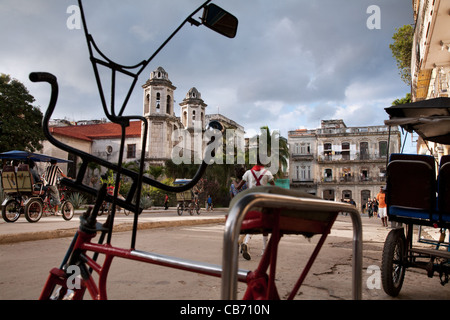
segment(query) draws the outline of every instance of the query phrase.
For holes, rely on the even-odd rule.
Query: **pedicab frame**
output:
[[[426,270],[428,277],[432,278],[435,273],[439,274],[441,285],[447,284],[450,271],[450,234],[448,242],[445,242],[445,232],[450,226],[450,156],[443,156],[439,164],[433,156],[409,154],[392,154],[387,165],[387,181],[386,192],[387,212],[389,220],[406,225],[397,227],[389,232],[384,245],[381,271],[383,288],[386,293],[394,297],[399,294],[403,284],[406,268],[417,268]],[[391,119],[384,121],[389,126],[398,125],[408,132],[416,132],[425,142],[430,141],[442,144],[450,144],[450,98],[440,97],[391,107],[385,109]],[[420,239],[421,226],[430,226],[441,229],[441,235],[444,235],[439,241]],[[433,245],[435,249],[413,246],[413,230],[415,226],[419,226],[419,242]],[[438,250],[443,247],[448,250]]]

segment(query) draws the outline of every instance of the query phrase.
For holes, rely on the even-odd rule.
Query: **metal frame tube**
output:
[[[312,198],[301,198],[290,196],[268,193],[249,193],[237,201],[230,210],[225,226],[223,245],[222,276],[222,291],[221,298],[227,300],[237,300],[238,241],[241,225],[247,212],[253,207],[282,208],[287,208],[301,211],[316,212],[349,212],[352,220],[353,231],[352,284],[353,299],[362,299],[362,225],[360,215],[357,209],[353,206],[348,204]]]

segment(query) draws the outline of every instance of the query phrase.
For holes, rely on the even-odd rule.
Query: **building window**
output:
[[[326,200],[334,201],[335,199],[335,191],[332,189],[326,189],[328,190],[323,190],[323,199]]]
[[[311,167],[309,166],[302,166],[301,169],[301,180],[304,181],[311,181]]]
[[[342,158],[342,160],[350,160],[350,143],[346,142],[343,142],[341,146],[342,150],[341,152]]]
[[[136,144],[128,144],[127,147],[127,157],[128,159],[132,158],[136,158]]]
[[[302,144],[300,147],[300,152],[303,156],[304,155],[310,154],[310,143],[305,143],[307,144]]]
[[[324,143],[324,156],[325,160],[331,160],[332,154],[332,144],[330,143]]]
[[[360,174],[360,181],[368,181],[370,180],[369,175],[369,170],[365,168],[362,168]]]
[[[347,167],[343,169],[341,181],[345,182],[349,182],[353,181],[353,177],[351,172],[351,168]]]
[[[361,142],[360,145],[360,160],[368,160],[369,158],[369,151],[368,142]]]
[[[387,141],[380,141],[379,144],[379,156],[382,157],[386,157],[387,155]]]
[[[332,169],[325,169],[324,174],[324,181],[327,182],[331,182],[332,180]]]
[[[185,127],[187,127],[188,123],[188,115],[187,111],[184,111],[183,114],[183,120],[182,122]]]
[[[352,198],[352,191],[350,190],[343,190],[342,193],[342,200],[346,202],[349,202]]]
[[[379,181],[382,182],[386,181],[386,169],[383,167],[379,168],[380,171],[379,172]]]
[[[166,107],[166,113],[170,115],[171,113],[171,98],[168,94],[167,96]]]
[[[158,92],[156,96],[156,110],[159,114],[160,110],[160,93]]]

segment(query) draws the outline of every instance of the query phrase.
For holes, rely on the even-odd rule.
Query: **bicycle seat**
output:
[[[286,234],[302,234],[308,236],[319,234],[328,233],[330,228],[330,224],[334,223],[335,218],[341,210],[332,207],[328,204],[336,204],[335,202],[327,201],[307,193],[295,190],[286,189],[275,186],[259,186],[254,188],[248,189],[238,194],[230,203],[230,209],[241,199],[250,194],[256,194],[263,198],[265,194],[270,194],[297,198],[299,203],[293,206],[288,203],[266,206],[255,206],[250,208],[243,221],[241,227],[241,233],[254,233],[271,232],[276,223],[276,214],[279,214],[279,228],[281,233]],[[300,209],[302,202],[306,202],[304,208]]]

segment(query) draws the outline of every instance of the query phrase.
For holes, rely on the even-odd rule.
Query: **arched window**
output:
[[[324,170],[324,181],[327,182],[331,182],[333,179],[332,169],[328,168]]]
[[[149,113],[150,99],[150,94],[147,94],[145,98],[144,105],[144,112],[145,114]]]
[[[360,160],[368,160],[369,158],[369,147],[368,142],[360,142]]]
[[[159,91],[156,95],[156,110],[159,114],[160,110],[160,95]]]
[[[168,94],[167,96],[166,107],[166,112],[167,114],[171,114],[171,98]]]
[[[182,122],[185,127],[187,126],[187,116],[188,118],[187,113],[187,111],[184,111],[183,114],[183,118]]]

